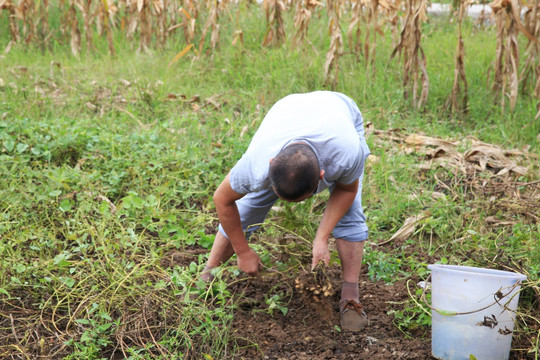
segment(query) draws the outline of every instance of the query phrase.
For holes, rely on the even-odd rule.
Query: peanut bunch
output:
[[[321,262],[309,273],[305,273],[298,276],[295,280],[295,287],[298,291],[300,293],[306,296],[311,296],[315,302],[320,302],[322,298],[326,298],[331,296],[336,292],[333,288],[329,277],[327,273],[327,267]]]

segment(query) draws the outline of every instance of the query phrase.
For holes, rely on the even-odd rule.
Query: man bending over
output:
[[[299,202],[329,188],[330,195],[313,242],[312,268],[322,260],[328,266],[330,258],[328,239],[333,232],[341,264],[343,284],[341,293],[340,310],[341,327],[347,331],[360,331],[367,323],[367,317],[360,304],[358,284],[364,246],[368,233],[361,202],[361,191],[365,160],[369,154],[369,149],[365,141],[362,115],[353,100],[338,92],[319,91],[310,93],[290,95],[280,100],[270,109],[253,138],[247,150],[218,187],[214,195],[214,200],[220,224],[202,279],[208,280],[212,277],[210,270],[227,261],[233,254],[237,254],[238,268],[253,277],[258,274],[261,264],[259,256],[250,248],[247,239],[256,228],[249,225],[262,223],[277,198],[291,202]]]

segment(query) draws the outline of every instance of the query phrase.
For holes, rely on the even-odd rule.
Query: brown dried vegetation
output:
[[[264,0],[263,5],[266,13],[267,27],[263,42],[263,46],[273,46],[280,45],[284,42],[285,38],[285,34],[284,23],[282,13],[286,11],[286,7],[285,3],[281,0]]]
[[[458,33],[458,38],[455,57],[454,81],[450,97],[447,104],[452,112],[467,112],[468,102],[468,87],[465,69],[465,52],[462,34],[462,25],[468,6],[473,2],[469,0],[460,0],[459,4],[457,21]]]
[[[397,53],[402,58],[403,66],[403,74],[404,98],[412,100],[414,106],[421,109],[426,103],[429,90],[429,83],[427,71],[427,60],[421,44],[421,24],[427,20],[427,0],[413,0],[405,2],[405,17],[399,42],[391,55],[393,59]]]
[[[490,5],[493,11],[497,28],[497,45],[496,56],[494,66],[494,76],[493,91],[501,91],[501,105],[504,109],[506,96],[508,96],[510,101],[510,107],[513,111],[515,107],[518,95],[519,79],[519,56],[518,33],[521,32],[526,35],[529,40],[533,42],[539,41],[533,37],[520,21],[521,3],[517,0],[495,0]]]
[[[230,7],[237,5],[227,1],[209,0],[58,0],[31,1],[27,0],[0,0],[0,12],[6,12],[10,39],[5,51],[9,52],[14,44],[34,45],[42,49],[51,48],[53,42],[69,43],[73,54],[77,56],[84,50],[89,53],[96,51],[97,36],[105,38],[110,55],[116,55],[115,41],[120,35],[131,41],[138,41],[137,51],[147,51],[153,46],[162,47],[181,28],[185,45],[171,64],[195,48],[200,56],[207,45],[206,53],[210,55],[217,50],[220,36],[220,18],[227,13],[231,20]],[[325,3],[314,0],[263,0],[261,8],[266,14],[266,27],[262,43],[265,47],[286,44],[286,11],[293,10],[294,32],[291,37],[291,47],[301,47],[310,42],[308,31],[314,12],[326,6],[330,44],[323,69],[326,85],[336,87],[339,73],[339,60],[345,51],[341,26],[347,21],[347,44],[351,52],[364,58],[367,70],[374,70],[378,38],[389,31],[392,35],[393,50],[391,59],[398,55],[402,62],[402,80],[405,98],[410,99],[414,107],[423,108],[427,101],[429,92],[428,61],[422,47],[422,24],[427,21],[428,0],[329,0]],[[540,100],[540,62],[539,57],[540,17],[538,0],[494,0],[490,4],[497,29],[497,47],[494,55],[492,89],[500,95],[500,102],[503,110],[509,98],[509,107],[513,110],[516,104],[520,82],[522,93],[530,92]],[[465,69],[465,53],[461,25],[468,6],[476,1],[470,0],[455,0],[454,4],[458,35],[455,57],[455,76],[447,107],[453,112],[467,112],[468,93]],[[232,35],[233,45],[244,41],[244,33],[237,19],[236,29]],[[526,57],[520,66],[520,34],[525,36],[527,43],[521,51]],[[61,19],[57,25],[50,20],[55,17]]]
[[[339,58],[343,53],[343,38],[340,25],[340,16],[342,4],[342,0],[327,0],[327,6],[329,21],[330,48],[329,49],[326,56],[326,61],[324,67],[325,83],[333,88],[337,85],[338,77],[338,68]]]

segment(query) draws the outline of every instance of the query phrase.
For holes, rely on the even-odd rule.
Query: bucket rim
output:
[[[430,264],[426,267],[431,270],[438,270],[451,272],[456,273],[474,273],[482,276],[495,277],[502,277],[514,279],[517,281],[523,281],[527,280],[527,276],[519,273],[509,271],[492,269],[476,267],[460,265],[438,264]]]

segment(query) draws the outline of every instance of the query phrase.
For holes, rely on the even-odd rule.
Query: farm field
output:
[[[522,32],[513,18],[500,18],[518,30],[453,14],[414,18],[412,6],[425,7],[426,1],[365,3],[355,12],[354,2],[268,2],[264,3],[162,2],[163,8],[148,1],[88,2],[88,8],[74,2],[51,2],[23,13],[23,1],[0,1],[0,152],[0,359],[431,359],[431,310],[422,298],[421,282],[429,280],[428,264],[456,264],[524,273],[510,359],[538,359],[540,351],[540,130],[535,44],[528,36],[540,36],[527,21]],[[269,107],[287,94],[323,90],[341,91],[355,100],[363,114],[370,154],[365,170],[363,199],[370,235],[365,249],[359,295],[371,322],[365,332],[347,333],[340,328],[338,313],[339,291],[319,300],[297,288],[299,281],[310,277],[311,245],[329,194],[321,193],[300,203],[278,202],[250,243],[265,265],[260,278],[249,278],[237,269],[235,257],[218,271],[211,285],[199,281],[218,223],[212,195],[224,176],[242,155]],[[334,289],[341,289],[339,258],[333,246],[328,275]],[[499,39],[515,39],[504,44],[519,50],[519,58],[501,48]],[[515,3],[495,1],[495,8]]]

